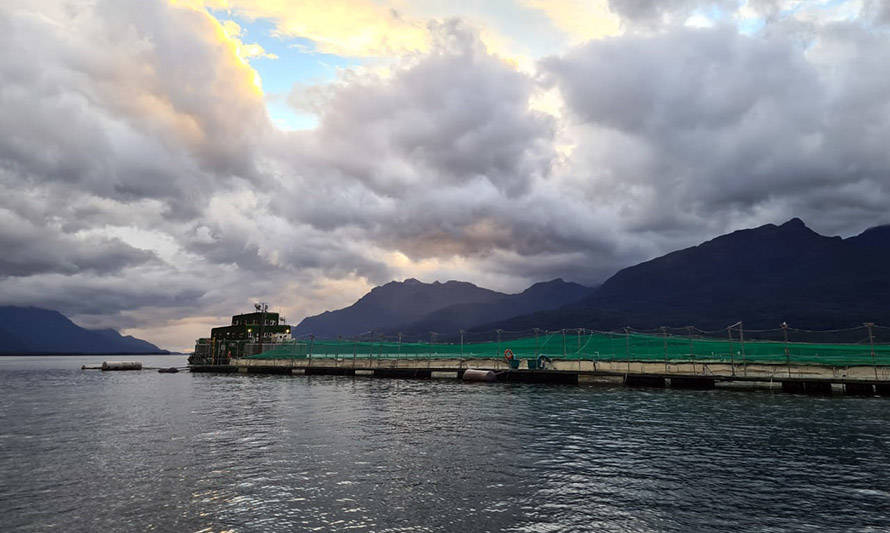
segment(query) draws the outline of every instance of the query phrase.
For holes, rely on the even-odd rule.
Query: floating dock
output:
[[[435,342],[440,334],[431,332],[429,342],[405,342],[401,333],[396,337],[317,339],[311,337],[273,344],[244,344],[222,358],[220,349],[212,350],[201,361],[208,363],[225,361],[226,365],[192,366],[191,371],[232,372],[251,374],[332,375],[375,377],[538,383],[597,384],[695,389],[731,388],[736,389],[762,389],[809,394],[890,395],[890,329],[870,323],[844,330],[812,331],[787,327],[744,332],[741,321],[722,330],[703,331],[691,326],[643,331],[626,328],[620,331],[566,330],[505,332],[501,330],[469,334],[463,331]],[[232,341],[225,341],[228,351]]]
[[[737,363],[697,361],[676,361],[664,362],[642,361],[548,360],[545,368],[527,368],[537,366],[532,359],[520,361],[519,368],[512,368],[508,361],[502,359],[384,358],[323,358],[283,359],[234,359],[227,365],[191,366],[191,372],[219,372],[249,374],[332,375],[379,378],[440,379],[460,380],[468,369],[492,371],[499,382],[623,385],[645,387],[664,387],[688,389],[762,389],[809,394],[890,395],[890,366],[859,365],[842,367],[810,364]]]

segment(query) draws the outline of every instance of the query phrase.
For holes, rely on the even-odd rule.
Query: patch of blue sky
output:
[[[255,57],[249,60],[251,65],[258,73],[262,81],[263,90],[266,95],[266,106],[272,121],[281,129],[311,129],[317,125],[318,119],[314,114],[297,110],[288,104],[288,96],[294,84],[311,85],[333,82],[341,69],[362,65],[364,61],[360,58],[346,57],[318,52],[312,40],[301,38],[280,37],[274,34],[275,27],[273,22],[265,19],[249,20],[224,10],[211,10],[211,14],[221,21],[232,20],[242,28],[240,39],[246,44],[257,43],[269,54],[273,54],[277,58]]]
[[[715,3],[709,6],[704,10],[700,12],[713,21],[718,22],[725,19],[729,15],[726,10],[719,5]]]
[[[687,20],[687,25],[700,26],[705,26],[710,27],[724,23],[731,18],[732,14],[725,9],[720,5],[714,3],[693,11]]]
[[[739,20],[737,26],[739,33],[746,35],[753,35],[757,33],[765,27],[766,23],[765,19],[761,18],[745,18]]]
[[[826,14],[835,14],[839,19],[854,20],[858,15],[857,2],[849,0],[814,0],[807,2],[802,2],[792,5],[788,8],[779,12],[778,16],[783,18],[792,17],[806,11],[820,11]],[[766,20],[763,18],[745,18],[738,21],[738,29],[740,33],[748,35],[753,35],[761,31],[766,25]],[[844,7],[850,8],[845,12]]]
[[[794,4],[791,8],[781,12],[782,16],[792,15],[807,10],[835,11],[841,14],[843,6],[849,7],[857,5],[853,0],[813,0],[808,2],[801,2]],[[855,18],[857,10],[851,9],[844,18]]]

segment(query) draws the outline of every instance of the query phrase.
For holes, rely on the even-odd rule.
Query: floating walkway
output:
[[[767,363],[744,364],[715,361],[671,361],[667,362],[639,361],[606,361],[549,359],[543,368],[537,368],[536,360],[521,360],[518,368],[513,368],[505,359],[397,358],[324,357],[320,358],[262,359],[250,358],[234,359],[227,365],[191,366],[191,372],[222,372],[248,374],[319,375],[334,375],[379,378],[438,379],[460,380],[468,369],[492,371],[499,382],[624,385],[629,386],[693,389],[761,389],[810,394],[890,395],[890,366],[832,366],[808,364],[787,365]]]
[[[603,332],[580,329],[572,330],[516,332],[494,332],[445,336],[432,332],[429,342],[403,342],[402,334],[394,338],[331,339],[318,341],[312,337],[273,345],[245,345],[236,353],[253,355],[234,357],[225,365],[191,366],[193,372],[234,372],[252,374],[329,375],[430,379],[462,379],[469,368],[482,373],[471,372],[466,378],[486,377],[483,381],[580,384],[597,383],[616,385],[705,389],[722,388],[779,390],[796,393],[823,394],[890,395],[890,329],[869,323],[848,330],[810,331],[783,327],[772,330],[744,331],[741,321],[722,330],[708,332],[691,327],[642,331],[626,328],[620,331]]]

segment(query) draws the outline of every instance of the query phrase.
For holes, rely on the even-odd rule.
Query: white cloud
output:
[[[736,30],[737,4],[687,1],[652,4],[611,1],[608,11],[620,17],[622,29],[522,67],[488,48],[478,20],[422,20],[422,47],[394,38],[388,51],[376,32],[360,49],[407,54],[370,69],[346,71],[334,84],[300,88],[290,98],[320,116],[315,130],[283,133],[270,125],[240,27],[220,23],[202,10],[153,2],[43,3],[0,8],[0,161],[0,236],[5,254],[0,260],[0,303],[27,303],[60,309],[89,325],[118,327],[182,349],[210,325],[260,299],[280,305],[291,319],[346,305],[371,286],[395,278],[464,279],[502,290],[518,290],[534,281],[559,277],[595,284],[622,266],[737,228],[802,216],[819,231],[848,234],[884,221],[890,194],[890,158],[885,147],[890,131],[890,86],[884,65],[890,49],[886,32],[872,30],[887,19],[878,4],[868,3],[857,18],[835,15],[815,19],[787,14],[795,7],[775,2],[747,2],[745,16],[762,17],[766,27],[746,38]],[[345,26],[321,36],[332,48],[359,46],[336,36]],[[713,28],[683,27],[694,13],[705,13]],[[238,3],[232,10],[246,16],[261,16]],[[415,17],[391,21],[415,29]]]

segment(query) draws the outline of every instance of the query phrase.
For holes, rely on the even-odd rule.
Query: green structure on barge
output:
[[[210,338],[201,338],[196,341],[195,352],[189,359],[190,365],[223,365],[233,359],[255,355],[285,344],[291,339],[291,327],[285,323],[285,319],[275,312],[269,312],[267,304],[257,304],[255,312],[231,316],[231,325],[212,328]]]

